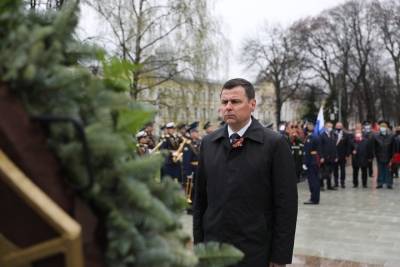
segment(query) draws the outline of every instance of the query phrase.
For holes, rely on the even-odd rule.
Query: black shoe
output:
[[[353,188],[358,188],[358,185],[353,185]]]
[[[315,203],[311,201],[306,201],[308,202],[304,202],[303,204],[308,205],[318,205],[318,203]]]
[[[340,186],[342,187],[340,188],[343,188],[344,190],[345,186],[344,184]]]
[[[379,185],[375,188],[380,189],[382,188],[382,185]]]
[[[336,188],[340,187],[336,184],[333,186]]]
[[[367,185],[363,185],[363,188],[368,188]]]
[[[328,187],[328,190],[336,191],[337,189],[338,188],[332,187]]]
[[[387,189],[393,189],[393,188],[390,184],[389,186],[388,184]]]
[[[320,191],[325,191],[325,189],[326,188],[322,187],[321,186]]]

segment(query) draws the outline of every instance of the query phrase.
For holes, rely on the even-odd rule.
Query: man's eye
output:
[[[229,101],[226,100],[222,100],[221,102],[223,105],[227,105]]]

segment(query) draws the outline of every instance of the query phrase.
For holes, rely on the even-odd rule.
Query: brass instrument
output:
[[[193,172],[191,175],[187,176],[186,182],[185,193],[186,199],[188,204],[192,204],[192,200],[191,199],[192,195],[193,181]]]
[[[162,139],[161,140],[152,150],[151,150],[149,154],[151,154],[157,151],[161,146],[164,142],[166,140]]]
[[[173,158],[172,158],[174,163],[178,163],[177,162],[182,160],[183,154],[184,145],[186,144],[190,144],[191,140],[184,137],[183,138],[182,136],[183,140],[180,144],[177,150],[173,152]]]

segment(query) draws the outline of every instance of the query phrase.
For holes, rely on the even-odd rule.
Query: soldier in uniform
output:
[[[137,143],[136,147],[137,149],[137,153],[139,156],[143,156],[149,154],[150,151],[148,145],[148,137],[146,132],[145,131],[141,131],[136,134]]]
[[[305,141],[304,146],[304,168],[306,171],[309,185],[309,189],[311,194],[309,201],[303,203],[306,204],[315,204],[313,205],[319,204],[320,198],[320,180],[319,176],[320,156],[319,138],[318,135],[313,135],[314,128],[314,124],[311,122],[307,122],[307,129]]]
[[[204,125],[203,130],[204,130],[206,135],[212,133],[214,130],[215,132],[215,127],[214,125],[209,122],[211,121],[207,121]]]
[[[153,133],[154,129],[154,125],[153,122],[150,122],[146,124],[144,130],[146,132],[148,140],[148,148],[153,150],[156,145],[156,141]]]
[[[190,135],[190,139],[187,143],[186,141],[183,152],[183,174],[185,182],[185,191],[188,202],[190,204],[192,203],[194,195],[194,190],[193,183],[194,185],[198,164],[198,158],[200,146],[200,137],[198,129],[198,122],[194,122],[189,126],[188,131]]]
[[[176,133],[176,127],[173,121],[166,124],[166,129],[167,133],[165,137],[165,141],[161,144],[161,149],[168,151],[163,167],[162,174],[166,176],[170,176],[172,179],[176,180],[180,183],[182,183],[182,175],[181,166],[180,162],[175,160],[176,152],[178,149],[180,144],[180,140]]]

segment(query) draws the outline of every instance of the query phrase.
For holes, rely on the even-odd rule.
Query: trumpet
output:
[[[190,144],[191,140],[186,138],[183,138],[183,140],[180,144],[177,150],[173,152],[173,156],[172,158],[174,163],[175,163],[182,160],[183,154],[183,149],[185,144]]]
[[[161,146],[163,144],[165,140],[163,138],[149,153],[151,154],[157,151]]]
[[[185,193],[186,199],[188,204],[192,204],[192,199],[191,201],[192,196],[193,180],[193,172],[191,175],[187,176],[186,182]]]

